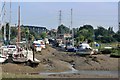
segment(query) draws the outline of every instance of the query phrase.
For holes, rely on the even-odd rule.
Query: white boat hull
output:
[[[7,59],[5,58],[0,58],[0,63],[4,63]]]

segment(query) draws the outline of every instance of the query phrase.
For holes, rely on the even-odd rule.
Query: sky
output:
[[[62,20],[61,20],[64,25],[68,27],[70,26],[71,17],[70,13],[71,7],[73,10],[73,27],[78,27],[78,29],[81,25],[88,24],[92,25],[95,28],[97,28],[97,26],[103,26],[104,28],[113,27],[114,31],[117,31],[118,29],[118,2],[12,2],[12,7],[11,12],[12,10],[11,16],[12,16],[11,20],[11,24],[14,25],[14,24],[18,24],[18,5],[20,5],[21,11],[21,24],[26,25],[32,25],[45,26],[49,29],[57,28],[59,24],[59,10],[63,11],[62,12]],[[9,21],[9,13],[10,11],[9,6],[9,2],[7,2],[6,5],[6,12],[7,16],[6,21]]]
[[[16,2],[118,2],[120,0],[2,0],[0,1],[4,1],[11,2],[9,1]]]

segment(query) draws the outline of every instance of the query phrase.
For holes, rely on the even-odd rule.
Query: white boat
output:
[[[8,52],[8,50],[7,46],[1,46],[0,49],[2,52],[3,53],[4,52]]]
[[[38,40],[38,41],[40,44],[41,48],[45,49],[46,48],[45,43],[43,40]]]
[[[8,55],[6,53],[6,55],[0,52],[0,63],[4,63],[8,58]]]
[[[93,49],[88,45],[90,44],[84,43],[83,43],[79,45],[77,53],[82,54],[92,54],[93,53]]]
[[[38,41],[34,41],[33,43],[33,47],[35,47],[35,49],[37,52],[41,52],[42,48],[40,43]]]
[[[8,54],[13,54],[14,51],[17,51],[17,46],[15,45],[9,45],[7,46],[8,52]]]

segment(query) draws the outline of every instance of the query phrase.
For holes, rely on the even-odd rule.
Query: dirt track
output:
[[[80,70],[103,70],[107,71],[111,70],[115,71],[113,70],[118,70],[118,58],[110,58],[109,55],[102,55],[102,54],[90,56],[81,56],[75,55],[72,53],[65,52],[59,51],[53,48],[48,46],[47,49],[42,50],[42,52],[40,53],[36,53],[36,58],[40,60],[40,65],[39,63],[38,67],[34,68],[27,66],[24,65],[26,64],[18,64],[8,63],[1,65],[2,67],[2,71],[6,73],[14,73],[19,74],[24,73],[24,74],[28,73],[32,73],[49,72],[58,72],[67,71],[71,69],[69,68],[68,64],[72,64],[75,69]],[[61,77],[59,76],[68,77],[66,76],[75,77],[94,77],[92,78],[97,77],[112,77],[110,76],[102,76],[96,75],[98,76],[90,75],[92,76],[88,75],[84,76],[86,75],[75,74],[71,74],[72,76],[65,74],[67,75],[51,75],[47,77]]]

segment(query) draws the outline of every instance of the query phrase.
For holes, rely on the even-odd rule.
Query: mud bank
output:
[[[96,55],[88,56],[80,56],[73,54],[75,53],[64,52],[57,50],[56,49],[49,46],[48,45],[47,49],[42,50],[42,52],[41,53],[37,53],[36,52],[35,57],[40,60],[40,62],[38,66],[34,68],[30,67],[31,66],[27,66],[24,64],[19,64],[9,63],[1,64],[2,72],[5,73],[18,74],[41,75],[45,74],[50,73],[47,77],[61,77],[59,76],[68,77],[100,77],[117,77],[117,75],[113,75],[114,72],[116,74],[115,70],[116,72],[118,69],[118,59],[120,58],[111,58],[109,54],[107,55],[100,54]],[[101,75],[101,74],[105,74],[106,75]]]

